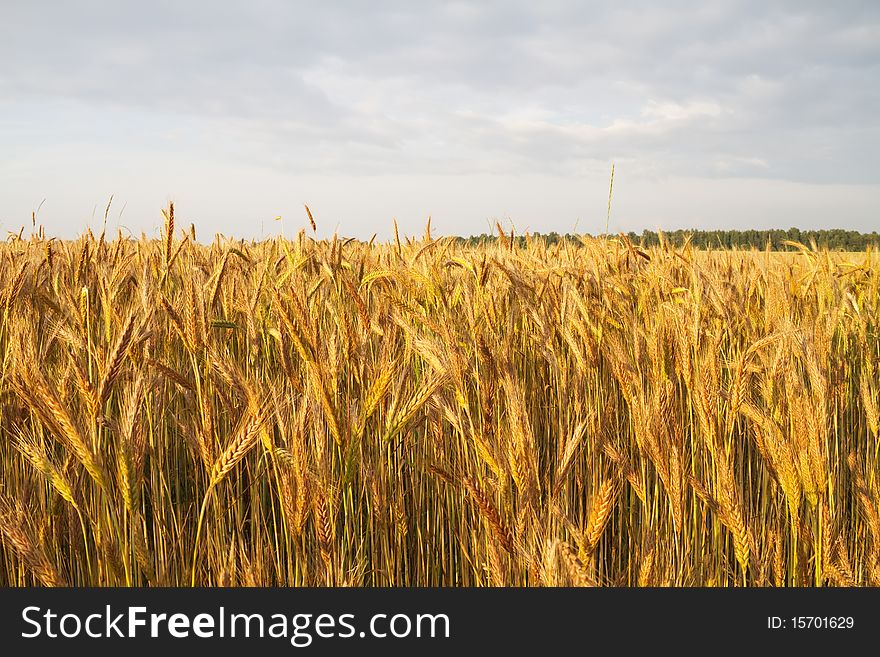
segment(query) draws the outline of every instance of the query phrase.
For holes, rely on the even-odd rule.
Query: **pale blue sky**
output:
[[[604,231],[610,164],[617,163],[611,229],[830,227],[877,230],[880,216],[880,2],[738,2],[690,3],[484,2],[64,2],[4,0],[0,4],[0,231],[19,229],[45,198],[37,218],[52,235],[74,236],[88,224],[99,229],[107,199],[115,195],[107,225],[154,235],[161,222],[160,208],[173,198],[181,225],[194,221],[203,239],[217,232],[248,238],[279,231],[278,214],[290,235],[306,224],[302,203],[311,205],[323,234],[388,237],[394,216],[407,233],[421,233],[429,213],[435,233],[485,233],[496,220],[535,232]]]

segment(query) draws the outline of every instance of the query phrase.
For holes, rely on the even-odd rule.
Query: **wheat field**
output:
[[[190,586],[845,586],[880,585],[880,517],[878,513],[880,266],[870,253],[842,255],[805,248],[793,254],[638,247],[622,236],[553,245],[500,233],[494,244],[466,248],[452,239],[396,238],[386,244],[314,239],[305,229],[295,239],[195,242],[195,229],[175,231],[173,205],[165,214],[164,239],[109,239],[89,233],[74,241],[13,237],[0,247],[0,585]]]

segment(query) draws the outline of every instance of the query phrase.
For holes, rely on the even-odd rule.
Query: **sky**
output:
[[[433,234],[471,235],[492,231],[496,221],[518,232],[591,232],[695,228],[840,228],[880,230],[880,3],[846,1],[594,2],[293,2],[278,0],[222,1],[55,2],[0,0],[0,235],[31,226],[32,212],[50,235],[73,238],[89,226],[100,231],[106,211],[108,232],[159,235],[162,207],[174,200],[180,227],[194,222],[201,240],[221,234],[248,239],[294,233],[309,224],[302,204],[310,205],[320,234],[388,239],[395,218],[404,234],[422,234],[430,215]],[[611,163],[616,167],[610,218],[608,202]]]

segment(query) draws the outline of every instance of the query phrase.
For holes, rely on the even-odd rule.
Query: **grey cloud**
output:
[[[643,170],[712,177],[747,175],[815,182],[878,182],[876,117],[880,114],[880,5],[872,2],[782,2],[665,3],[497,2],[475,3],[294,3],[266,0],[248,3],[168,2],[4,3],[0,41],[0,97],[7,99],[2,113],[15,115],[16,99],[120,107],[137,112],[187,115],[187,124],[226,156],[290,171],[359,173],[551,171],[563,176],[612,159],[627,159]]]

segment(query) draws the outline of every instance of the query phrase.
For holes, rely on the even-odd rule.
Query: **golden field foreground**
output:
[[[495,244],[470,249],[450,240],[393,241],[384,245],[310,239],[198,243],[174,234],[172,213],[163,240],[106,240],[89,235],[73,242],[14,238],[0,247],[0,585],[364,585],[473,586],[522,585],[707,586],[880,585],[880,517],[878,513],[878,331],[880,327],[880,265],[868,254],[729,252],[702,253],[665,246],[644,251],[623,238],[554,245],[499,237]]]

